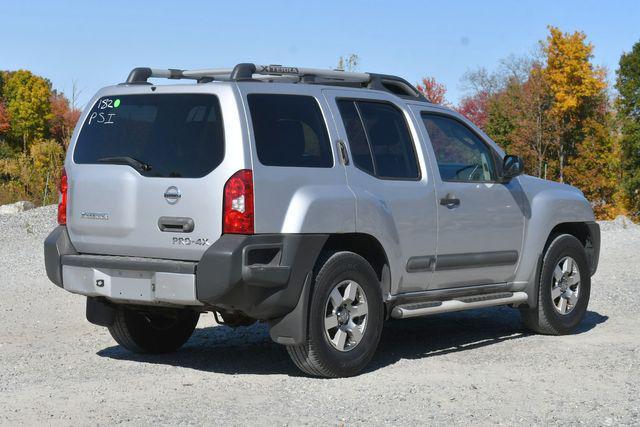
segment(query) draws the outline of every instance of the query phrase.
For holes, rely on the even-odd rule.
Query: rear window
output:
[[[107,163],[132,164],[121,160],[128,157],[149,167],[136,168],[142,175],[150,177],[171,177],[200,178],[211,172],[222,162],[224,155],[224,135],[219,101],[216,96],[208,94],[146,94],[103,97],[93,106],[82,127],[74,152],[74,161],[79,164],[100,164]]]
[[[333,161],[326,126],[317,101],[312,96],[265,94],[251,94],[247,96],[251,115],[258,158],[263,165],[270,166],[303,167],[333,167]]]

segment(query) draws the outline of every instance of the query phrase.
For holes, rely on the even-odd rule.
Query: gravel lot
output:
[[[0,424],[158,424],[328,424],[332,425],[425,424],[535,424],[640,425],[640,299],[640,228],[619,222],[603,223],[603,243],[600,267],[593,279],[590,312],[576,335],[561,337],[528,335],[522,329],[517,311],[507,308],[480,310],[387,323],[379,349],[369,369],[357,378],[329,380],[300,377],[283,348],[271,342],[263,325],[234,329],[216,325],[211,314],[202,316],[196,333],[178,354],[142,357],[128,353],[115,344],[105,329],[87,323],[84,315],[85,301],[50,284],[43,268],[42,241],[55,224],[55,207],[45,207],[14,215],[0,215]]]

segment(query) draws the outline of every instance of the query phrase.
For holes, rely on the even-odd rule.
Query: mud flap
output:
[[[269,326],[269,334],[274,342],[285,345],[295,345],[302,344],[307,339],[307,331],[309,302],[309,298],[311,287],[312,272],[308,272],[304,282],[303,288],[296,306],[291,312],[280,318],[268,322]]]
[[[114,323],[115,317],[115,308],[113,305],[98,298],[87,297],[86,314],[86,318],[91,323],[100,326],[109,327]]]

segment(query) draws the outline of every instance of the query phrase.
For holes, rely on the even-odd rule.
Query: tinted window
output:
[[[364,170],[382,178],[413,179],[419,179],[419,173],[414,148],[403,114],[389,103],[358,101],[339,101],[339,107],[346,130],[355,164]],[[373,164],[368,163],[373,159]]]
[[[347,135],[353,163],[359,168],[370,174],[375,175],[371,151],[367,139],[364,128],[354,101],[346,100],[340,100],[338,105]]]
[[[493,181],[496,177],[493,152],[478,136],[457,120],[438,115],[423,114],[422,117],[433,147],[438,165],[441,178],[448,181],[463,181],[472,182]]]
[[[219,102],[216,96],[200,94],[147,94],[145,95],[126,95],[101,98],[90,111],[82,127],[74,152],[74,162],[82,164],[98,164],[103,159],[118,157],[130,157],[149,165],[151,169],[138,171],[143,175],[151,177],[183,177],[194,178],[203,177],[214,169],[222,162],[224,155],[224,135]]]
[[[293,95],[251,94],[247,97],[252,120],[258,160],[263,164],[269,166],[322,167],[331,167],[333,163],[326,126],[317,102],[313,97]]]

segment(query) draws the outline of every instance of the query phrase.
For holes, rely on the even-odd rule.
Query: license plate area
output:
[[[118,301],[156,303],[168,303],[184,305],[202,305],[196,298],[195,289],[195,275],[191,274],[140,271],[70,266],[64,265],[63,270],[63,287],[70,292],[93,297],[101,296]]]

